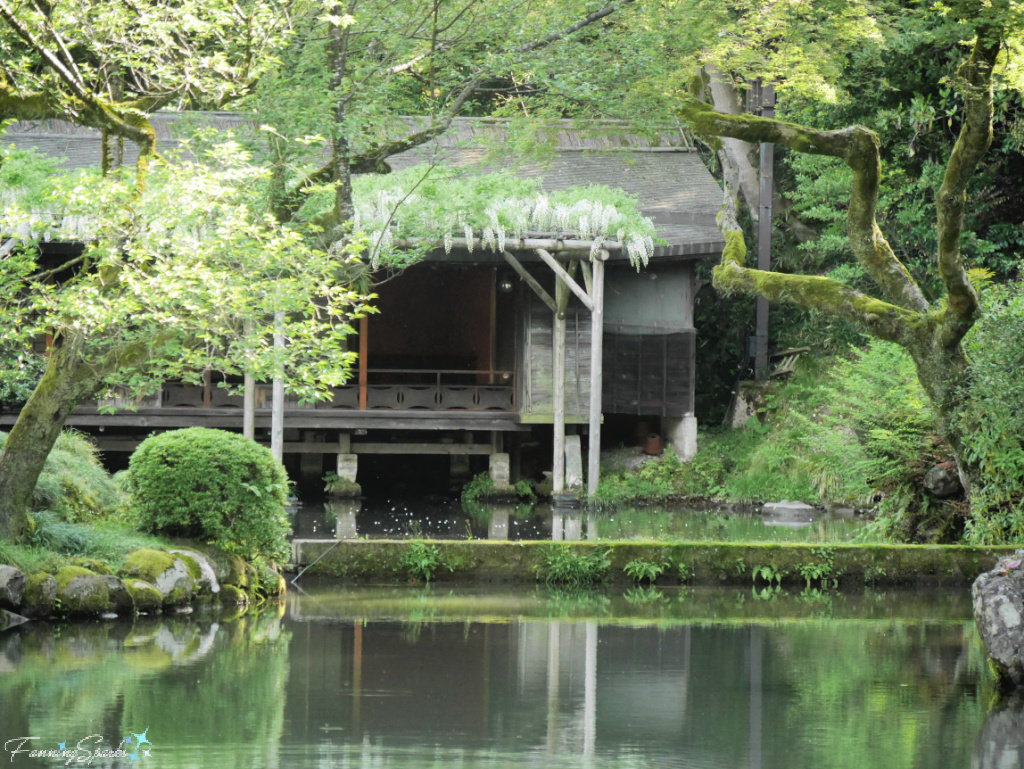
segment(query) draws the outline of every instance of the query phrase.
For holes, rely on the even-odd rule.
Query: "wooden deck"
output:
[[[527,426],[518,423],[516,412],[377,409],[368,410],[319,408],[285,408],[284,420],[285,428],[337,430],[459,430],[512,432],[529,430]],[[141,406],[134,410],[122,409],[112,413],[100,413],[95,407],[76,410],[65,423],[70,427],[105,427],[180,428],[198,426],[242,430],[242,410],[238,408],[164,407]],[[270,409],[256,409],[256,428],[270,428]],[[18,413],[5,413],[0,416],[0,425],[14,425]]]

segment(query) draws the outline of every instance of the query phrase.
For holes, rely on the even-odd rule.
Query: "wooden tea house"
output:
[[[487,461],[496,484],[507,486],[525,465],[552,470],[555,491],[585,484],[591,493],[596,489],[602,420],[648,425],[687,459],[697,450],[694,381],[696,341],[693,319],[696,261],[720,256],[723,243],[714,220],[723,195],[696,151],[682,135],[656,146],[630,139],[588,138],[568,125],[550,128],[548,159],[508,165],[516,174],[536,178],[547,193],[595,183],[620,188],[638,199],[641,211],[655,223],[657,241],[645,269],[636,269],[618,242],[594,244],[546,232],[507,242],[503,251],[477,247],[459,238],[376,287],[378,313],[362,320],[352,344],[360,356],[350,384],[334,389],[330,401],[302,405],[285,395],[284,450],[292,472],[319,479],[326,469],[349,481],[360,481],[360,458],[368,455],[447,456],[455,476]],[[243,395],[221,386],[217,374],[208,374],[203,387],[167,382],[155,397],[112,413],[101,413],[101,405],[129,405],[116,401],[83,405],[69,418],[68,425],[93,433],[103,451],[130,451],[150,432],[196,425],[241,430]],[[443,138],[388,160],[394,170],[437,160],[460,168],[494,170],[493,149],[508,126],[497,119],[457,119]],[[66,168],[99,165],[100,135],[62,122],[16,123],[5,140],[64,158]],[[256,385],[256,439],[264,441],[271,424],[269,383]],[[173,115],[157,114],[153,119],[162,146],[172,145]],[[219,113],[208,117],[217,128],[238,125],[238,117]],[[12,425],[17,414],[3,413],[0,424]],[[393,462],[393,473],[400,477],[405,462]],[[49,243],[44,248],[67,248],[67,244]]]

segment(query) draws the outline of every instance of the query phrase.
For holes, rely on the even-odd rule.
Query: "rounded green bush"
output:
[[[270,558],[283,558],[287,553],[289,527],[284,508],[287,498],[287,477],[281,464],[275,460],[268,449],[237,434],[219,430],[194,427],[151,436],[142,443],[131,457],[127,484],[143,527],[155,533],[203,540],[248,559],[260,555]]]

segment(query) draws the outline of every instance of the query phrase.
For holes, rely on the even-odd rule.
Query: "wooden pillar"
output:
[[[565,467],[565,377],[566,309],[569,287],[560,277],[556,277],[556,309],[553,320],[553,376],[552,380],[554,441],[553,460],[553,493],[560,493],[564,490]]]
[[[283,461],[284,425],[284,391],[283,352],[277,366],[278,370],[273,381],[272,398],[271,443],[271,450],[273,455],[279,462]],[[274,347],[283,351],[285,343],[283,330],[284,322],[284,313],[279,312],[275,314],[274,323],[275,327],[274,340]]]
[[[208,410],[212,405],[212,372],[208,370],[203,373],[203,384],[202,407]]]
[[[359,341],[359,410],[367,410],[367,396],[368,368],[367,364],[368,348],[368,317],[364,316],[360,318],[359,332],[360,336]]]
[[[601,416],[602,412],[603,320],[605,262],[599,258],[593,262],[591,297],[593,307],[591,319],[591,377],[588,448],[588,496],[592,498],[596,494],[599,481],[600,463]],[[601,255],[607,258],[604,251]]]
[[[246,369],[243,380],[243,437],[254,441],[255,435],[255,380]],[[253,322],[248,320],[244,322],[244,334],[247,339],[251,339],[253,332]]]

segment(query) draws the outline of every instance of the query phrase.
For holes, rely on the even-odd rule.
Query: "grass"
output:
[[[55,571],[70,562],[73,557],[93,558],[107,562],[116,569],[121,566],[126,556],[133,550],[144,547],[159,548],[168,546],[168,541],[135,532],[122,524],[114,522],[102,522],[94,524],[85,524],[62,521],[52,512],[35,514],[36,530],[30,544],[18,546],[0,539],[0,563],[11,565],[27,573],[39,571]]]

